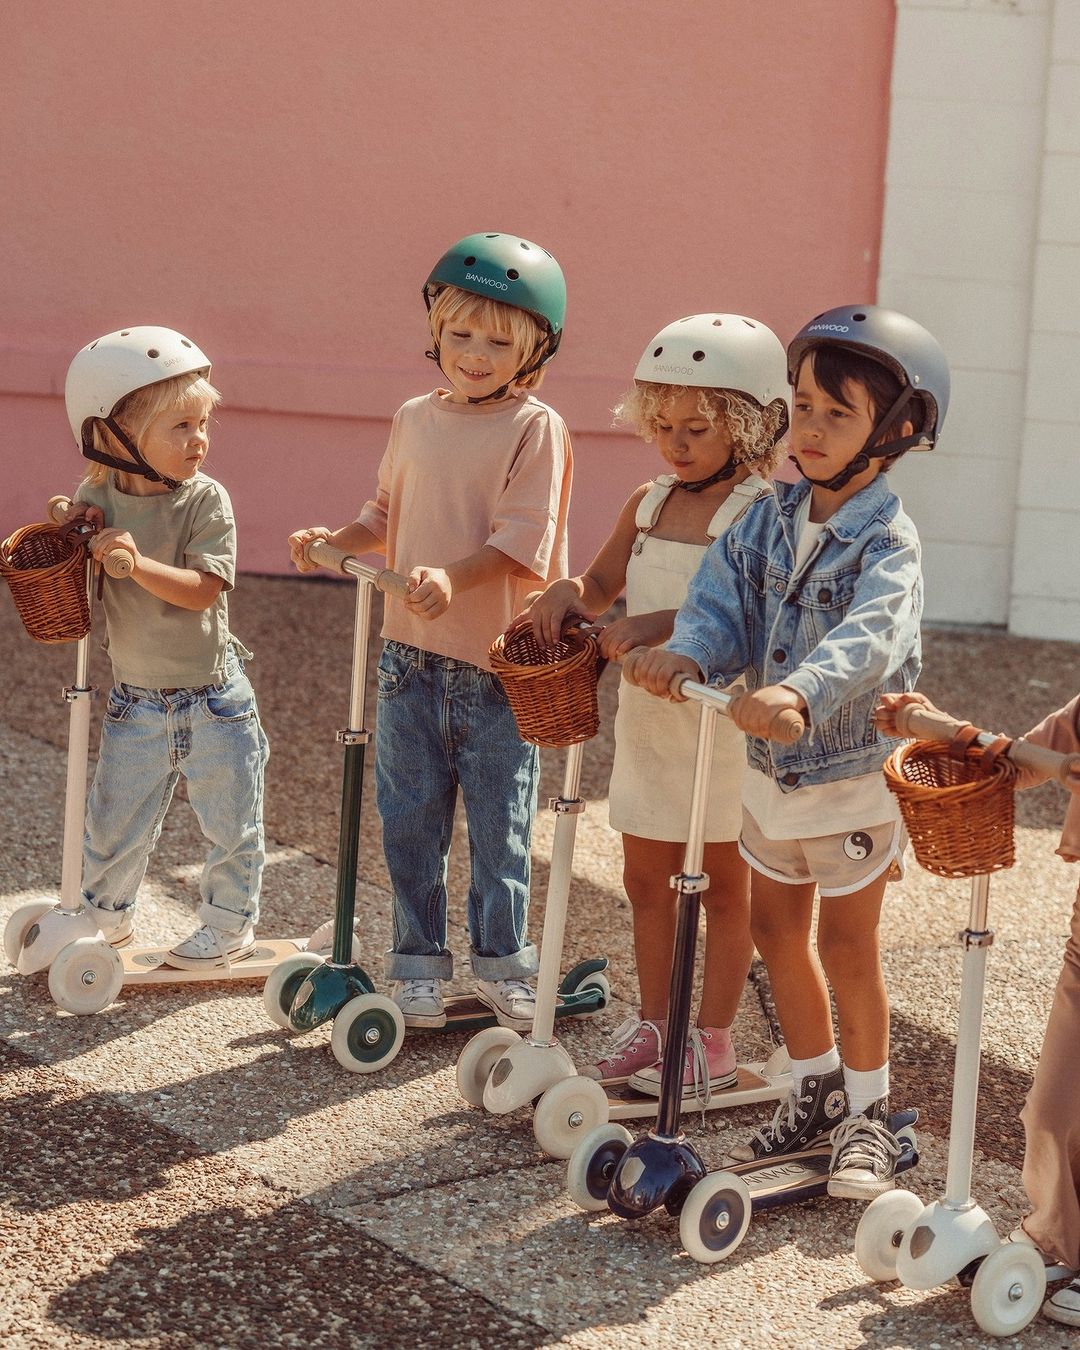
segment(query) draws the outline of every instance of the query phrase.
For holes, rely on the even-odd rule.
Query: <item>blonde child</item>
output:
[[[802,329],[787,351],[794,391],[790,447],[804,482],[779,484],[711,549],[693,582],[666,650],[638,649],[623,667],[626,678],[665,698],[676,672],[725,684],[744,674],[750,690],[733,705],[734,720],[747,734],[748,772],[744,781],[741,851],[751,868],[751,931],[767,967],[793,1070],[794,1090],[770,1122],[731,1152],[740,1161],[795,1152],[830,1134],[834,1145],[829,1193],[862,1197],[891,1188],[899,1147],[888,1129],[888,1006],[880,964],[878,921],[887,876],[904,848],[900,819],[879,769],[894,742],[877,735],[871,715],[881,692],[910,690],[920,669],[921,568],[918,536],[881,471],[914,445],[929,450],[944,419],[949,390],[948,367],[938,344],[920,325],[893,311],[867,305],[826,311]],[[772,717],[784,707],[799,710],[809,722],[807,736],[791,747],[766,740]],[[826,977],[835,993],[844,1064],[835,1044]],[[809,943],[816,889],[821,893],[816,956]]]
[[[1075,1069],[1080,1048],[1080,888],[1072,909],[1070,932],[1034,1079],[1021,1114],[1027,1139],[1022,1174],[1032,1208],[1010,1240],[1032,1243],[1041,1253],[1048,1268],[1058,1264],[1071,1272],[1080,1271],[1080,1078]],[[1023,735],[1027,742],[1070,755],[1080,752],[1080,700],[1080,695]],[[1065,862],[1080,863],[1080,775],[1074,772],[1066,785],[1074,795],[1070,800],[1057,853]],[[1043,1314],[1060,1323],[1080,1328],[1080,1276],[1075,1274],[1044,1302]],[[888,735],[897,735],[896,712],[902,704],[914,702],[938,712],[924,695],[885,695],[875,714],[878,726]],[[1023,789],[1045,780],[1036,771],[1020,768],[1016,784]]]
[[[209,448],[208,417],[221,398],[209,381],[210,361],[189,339],[167,328],[142,326],[104,335],[76,354],[67,374],[65,397],[71,429],[84,457],[95,463],[78,488],[69,519],[84,518],[100,528],[89,545],[97,559],[119,550],[129,555],[133,567],[126,578],[103,580],[106,640],[115,682],[105,709],[98,760],[87,805],[82,891],[85,914],[115,947],[130,943],[137,893],[180,775],[210,849],[200,880],[200,926],[169,952],[168,964],[189,970],[224,965],[253,952],[264,859],[263,778],[268,749],[243,663],[251,654],[230,634],[227,596],[234,583],[236,536],[231,504],[225,489],[201,470]],[[57,950],[70,939],[58,917],[44,916],[39,940]]]
[[[531,837],[538,777],[538,751],[521,740],[499,681],[490,671],[488,648],[523,606],[528,591],[566,573],[566,521],[571,481],[571,446],[562,418],[532,395],[560,342],[565,312],[565,284],[558,263],[544,248],[516,236],[492,232],[463,238],[440,259],[424,286],[434,358],[448,385],[407,403],[397,412],[378,474],[378,491],[353,522],[332,532],[320,526],[297,531],[289,539],[293,561],[304,572],[303,547],[318,536],[351,553],[385,552],[389,567],[408,574],[414,586],[406,601],[386,597],[376,725],[376,785],[386,861],[394,892],[394,933],[385,968],[407,1026],[439,1027],[446,1021],[441,984],[453,976],[453,957],[446,944],[447,864],[458,788],[464,799],[471,857],[468,915],[472,967],[479,995],[503,1025],[523,1029],[532,1023],[537,954],[526,933]]]
[[[635,386],[615,412],[646,440],[653,441],[671,471],[637,488],[623,508],[610,537],[582,576],[554,582],[529,609],[537,640],[551,645],[570,616],[597,617],[626,589],[627,615],[608,624],[599,635],[603,655],[618,660],[635,646],[658,646],[671,636],[676,612],[707,549],[768,487],[761,476],[774,469],[788,417],[785,351],[773,332],[756,321],[732,314],[700,314],[672,323],[651,339],[635,371]],[[583,1073],[609,1085],[626,1083],[658,1095],[675,929],[675,905],[668,878],[681,869],[689,812],[690,783],[698,721],[690,706],[662,704],[623,681],[615,726],[616,748],[609,794],[610,824],[623,835],[624,885],[632,906],[641,1009],[616,1030],[610,1052]],[[704,865],[711,887],[702,895],[707,921],[704,987],[696,1026],[691,1032],[683,1080],[684,1095],[730,1086],[736,1075],[731,1030],[752,954],[748,917],[748,870],[738,851],[741,782],[745,766],[744,737],[726,720],[717,728]]]

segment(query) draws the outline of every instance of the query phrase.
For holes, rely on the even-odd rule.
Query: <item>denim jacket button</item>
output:
[[[774,589],[776,593],[783,593],[784,588],[784,584],[778,580],[774,585]]]
[[[832,600],[832,593],[830,589],[826,588],[822,588],[818,593],[818,601],[823,604],[828,603]]]
[[[772,654],[772,658],[775,663],[781,664],[787,660],[787,653],[782,649],[777,648]]]
[[[780,780],[783,785],[793,787],[799,782],[799,775],[793,772],[789,772]]]

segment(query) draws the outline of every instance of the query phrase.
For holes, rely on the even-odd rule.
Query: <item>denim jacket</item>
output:
[[[810,711],[807,734],[793,746],[747,737],[748,764],[774,778],[782,791],[876,772],[897,740],[880,736],[872,723],[872,711],[882,691],[911,691],[921,669],[920,621],[923,599],[919,540],[913,524],[881,473],[827,520],[812,556],[795,574],[796,512],[811,490],[809,483],[774,483],[774,495],[754,503],[740,521],[710,546],[691,584],[666,648],[695,660],[708,683],[724,685],[745,674],[749,689],[782,684],[800,693]]]

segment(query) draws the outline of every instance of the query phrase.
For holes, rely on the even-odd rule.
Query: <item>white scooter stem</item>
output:
[[[987,955],[994,934],[987,929],[989,886],[989,876],[984,874],[972,878],[968,926],[957,938],[964,947],[949,1137],[949,1148],[944,1206],[948,1208],[966,1208],[972,1203],[971,1186],[981,1054],[981,1035]]]
[[[77,642],[75,683],[64,688],[62,696],[70,705],[60,901],[59,908],[71,912],[82,909],[81,879],[89,746],[91,700],[95,691],[89,682],[89,633]],[[85,573],[88,601],[92,605],[97,568],[96,563],[88,562]]]

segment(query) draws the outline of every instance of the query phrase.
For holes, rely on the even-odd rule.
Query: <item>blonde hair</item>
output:
[[[537,320],[530,312],[486,296],[480,296],[453,286],[447,286],[440,290],[431,305],[428,316],[429,330],[436,345],[440,345],[442,333],[447,324],[464,323],[485,327],[506,335],[513,345],[518,368],[529,364],[547,336]],[[543,380],[544,366],[514,381],[518,388],[536,389]]]
[[[613,410],[614,421],[629,423],[646,442],[653,441],[664,409],[689,392],[697,395],[697,411],[714,430],[726,429],[731,437],[735,461],[763,474],[771,474],[780,462],[781,452],[778,442],[787,422],[787,410],[783,399],[776,399],[765,408],[749,395],[734,390],[703,388],[635,380],[634,387],[628,391]]]
[[[143,441],[153,421],[163,413],[171,409],[204,408],[208,411],[220,404],[222,396],[203,374],[197,371],[180,375],[136,389],[124,397],[113,411],[113,416],[140,451],[144,451]],[[126,458],[126,452],[100,419],[94,419],[92,433],[93,446],[98,451],[120,459]],[[105,481],[112,470],[107,465],[93,463],[82,480],[85,484],[97,484]]]

